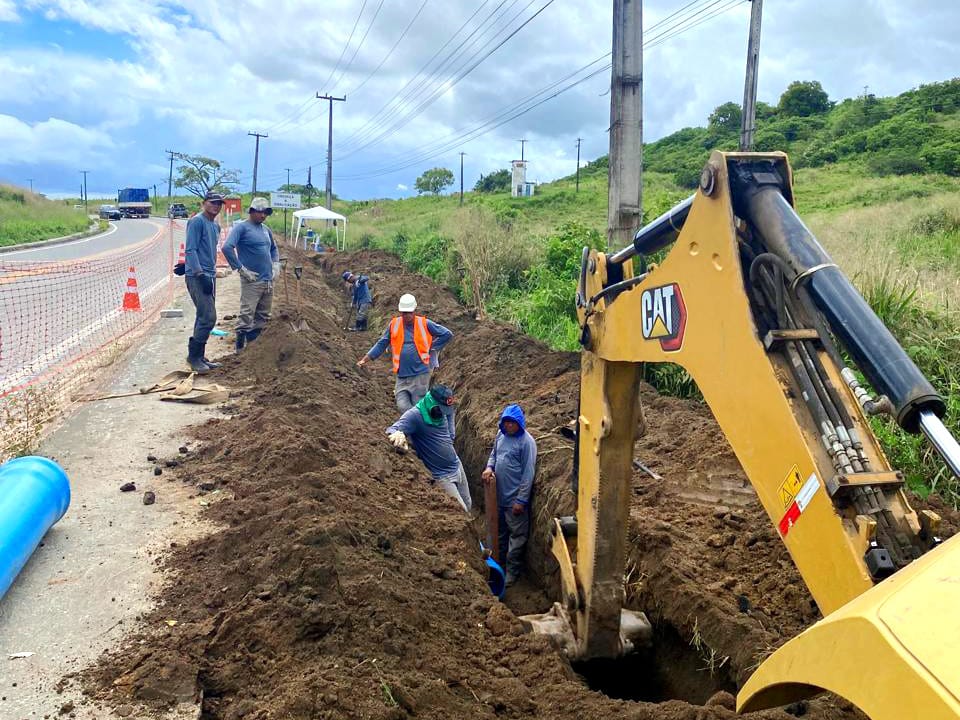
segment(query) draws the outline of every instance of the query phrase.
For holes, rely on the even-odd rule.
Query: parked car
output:
[[[168,210],[168,218],[188,218],[188,212],[184,204],[180,203],[174,203],[169,205]]]
[[[115,220],[119,220],[122,218],[122,214],[116,206],[110,205],[101,205],[99,208],[99,217],[102,219]]]

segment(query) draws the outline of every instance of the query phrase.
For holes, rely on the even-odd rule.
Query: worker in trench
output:
[[[484,484],[496,483],[498,511],[498,528],[499,564],[506,569],[506,586],[512,586],[522,572],[525,549],[529,533],[530,521],[529,509],[534,479],[537,454],[537,447],[534,439],[526,430],[524,412],[518,404],[510,404],[504,409],[499,422],[499,431],[495,439],[486,467],[481,476]]]
[[[366,331],[370,307],[372,303],[372,296],[369,284],[369,277],[362,274],[356,274],[348,270],[342,274],[342,278],[352,289],[351,310],[356,312],[355,322],[352,329],[347,322],[346,330]]]
[[[240,307],[236,327],[235,352],[240,353],[247,344],[257,339],[270,318],[273,296],[273,281],[279,270],[279,252],[271,230],[265,225],[265,219],[273,212],[266,198],[257,197],[252,199],[248,212],[248,220],[234,226],[222,248],[223,254],[232,269],[237,270],[241,281]]]
[[[454,447],[455,431],[455,399],[451,390],[442,384],[432,387],[412,408],[405,411],[397,421],[386,430],[389,441],[400,451],[406,451],[412,448],[432,476],[432,482],[438,485],[446,493],[458,501],[465,511],[469,512],[472,504],[466,473]]]
[[[389,346],[392,354],[393,371],[396,375],[395,397],[397,407],[402,413],[415,406],[426,394],[430,384],[431,372],[437,365],[437,354],[453,338],[453,333],[448,329],[416,313],[417,303],[415,296],[409,293],[401,296],[398,305],[400,315],[393,318],[380,338],[368,352],[356,364],[362,368],[368,361],[378,359]]]

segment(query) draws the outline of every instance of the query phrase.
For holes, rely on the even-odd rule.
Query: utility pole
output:
[[[525,139],[520,139],[521,145],[521,161],[523,162],[525,158],[524,157],[524,149],[525,143],[528,141]]]
[[[285,169],[287,173],[287,190],[289,193],[290,185],[290,177],[291,169],[289,168],[285,168]]]
[[[167,197],[168,203],[172,200],[172,176],[174,157],[176,153],[173,151],[166,150],[168,151],[164,151],[169,155],[169,165],[168,186],[168,190]]]
[[[742,111],[742,123],[739,150],[745,152],[752,149],[756,122],[756,107],[757,85],[762,6],[763,0],[751,0],[752,5],[747,57],[745,84]]]
[[[464,152],[460,152],[460,201],[459,203],[461,207],[463,204],[464,194],[463,171],[463,158],[466,153]]]
[[[333,124],[333,101],[346,101],[346,95],[339,98],[327,95],[321,95],[317,93],[315,98],[329,101],[328,136],[327,163],[326,186],[326,201],[325,205],[328,210],[332,209],[332,146]]]
[[[642,0],[613,0],[613,25],[609,165],[608,216],[607,244],[609,250],[617,250],[631,243],[642,216]]]
[[[87,174],[91,171],[84,170],[80,171],[83,175],[83,200],[86,212],[89,212],[87,204],[88,203],[87,196]]]
[[[307,193],[307,207],[311,207],[310,206],[312,199],[312,193],[313,189],[312,180],[312,166],[308,166],[308,174],[306,187]]]
[[[31,178],[27,180],[30,184],[30,189],[31,195],[33,192],[33,179]]]
[[[579,192],[579,186],[580,164],[580,155],[581,145],[582,139],[577,137],[577,153],[576,176],[576,192]]]
[[[153,192],[154,208],[155,212],[159,212],[158,199],[157,185],[154,183],[153,188],[154,194]]]
[[[268,134],[263,134],[256,132],[248,132],[248,136],[255,136],[255,155],[253,169],[253,177],[251,194],[255,195],[257,191],[257,174],[258,166],[259,144],[261,138],[268,138]]]

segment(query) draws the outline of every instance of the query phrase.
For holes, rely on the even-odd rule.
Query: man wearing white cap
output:
[[[387,348],[392,349],[393,371],[396,375],[395,397],[398,410],[404,412],[417,404],[426,394],[429,387],[432,358],[449,342],[453,335],[450,330],[416,313],[417,303],[413,294],[403,294],[398,303],[399,316],[393,318],[379,340],[356,364],[360,367],[381,356]]]
[[[231,268],[238,271],[241,281],[240,309],[237,321],[235,351],[240,352],[248,342],[252,342],[259,336],[270,317],[273,292],[273,280],[279,265],[279,253],[271,231],[265,224],[265,219],[273,212],[268,202],[263,196],[252,199],[249,209],[249,219],[234,226],[222,248],[223,254]]]

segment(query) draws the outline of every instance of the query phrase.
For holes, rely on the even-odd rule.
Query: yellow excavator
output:
[[[941,543],[936,513],[913,510],[903,490],[903,475],[891,467],[867,421],[869,414],[888,413],[908,432],[925,434],[952,472],[960,478],[960,446],[941,422],[947,406],[795,212],[791,169],[785,154],[714,153],[703,171],[697,193],[637,232],[633,244],[612,255],[584,248],[576,302],[581,329],[582,361],[577,446],[577,515],[552,521],[552,552],[560,568],[562,597],[549,613],[525,618],[534,630],[552,635],[572,660],[615,658],[650,640],[651,628],[643,614],[623,608],[630,483],[635,439],[640,423],[639,364],[665,361],[683,366],[695,380],[824,617],[767,658],[738,692],[738,712],[787,705],[827,690],[848,699],[874,720],[957,720],[960,716],[960,536]],[[647,259],[673,245],[659,265]],[[856,369],[879,395],[871,396]]]

